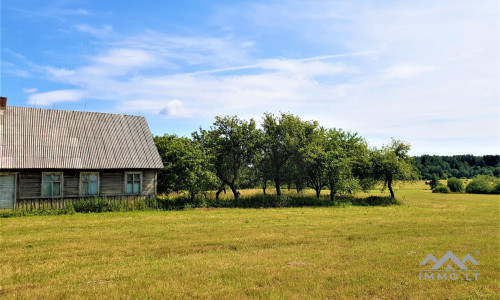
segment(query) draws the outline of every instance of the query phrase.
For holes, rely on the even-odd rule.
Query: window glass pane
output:
[[[90,194],[94,195],[97,194],[97,182],[93,181],[90,184]]]
[[[89,179],[89,175],[88,174],[84,174],[83,176],[82,174],[82,181],[88,181]]]
[[[133,179],[133,174],[127,174],[127,179],[128,181],[132,181]]]
[[[126,193],[129,194],[133,193],[132,188],[133,186],[131,182],[127,182],[126,187]]]
[[[58,182],[54,182],[53,185],[53,195],[56,196],[60,196],[60,183]]]
[[[136,181],[140,181],[140,174],[134,174],[134,180]]]
[[[51,196],[52,194],[52,186],[51,182],[44,182],[43,187],[43,196]]]
[[[59,174],[55,174],[52,176],[53,180],[54,181],[60,181],[60,175]]]
[[[97,175],[95,174],[91,174],[90,176],[90,180],[93,181],[97,181]]]
[[[89,186],[87,182],[83,182],[82,185],[82,193],[83,195],[87,195],[89,190]]]
[[[134,182],[133,193],[140,193],[140,183],[138,182]]]
[[[52,181],[52,174],[44,174],[44,176],[43,181],[46,182]]]

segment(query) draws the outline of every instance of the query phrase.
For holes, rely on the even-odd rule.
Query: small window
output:
[[[42,196],[45,197],[54,197],[61,196],[62,192],[61,190],[62,188],[62,173],[42,173]]]
[[[81,195],[97,195],[99,192],[99,173],[81,173],[80,178]]]
[[[142,175],[140,172],[130,173],[132,172],[128,172],[126,173],[125,174],[126,178],[125,179],[125,193],[128,194],[140,194],[141,192],[141,187]]]

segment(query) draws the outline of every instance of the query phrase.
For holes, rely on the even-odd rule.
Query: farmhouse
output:
[[[157,170],[164,167],[144,117],[126,115],[20,107],[7,107],[7,99],[1,96],[0,105],[0,208],[12,208],[16,206],[16,202],[31,199],[53,199],[104,196],[152,196],[156,194],[157,178]]]

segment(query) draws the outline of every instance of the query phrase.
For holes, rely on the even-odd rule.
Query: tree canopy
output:
[[[336,128],[323,128],[318,122],[304,120],[290,113],[281,113],[277,115],[265,113],[259,127],[253,119],[247,121],[234,116],[216,117],[212,126],[193,133],[191,138],[166,134],[154,138],[165,167],[158,175],[158,192],[165,192],[185,190],[193,197],[201,191],[216,190],[216,199],[226,186],[231,189],[235,198],[239,198],[238,188],[262,188],[265,195],[267,187],[275,188],[277,197],[281,196],[283,185],[289,189],[293,186],[299,193],[306,187],[314,189],[318,198],[323,190],[329,189],[331,201],[338,195],[352,194],[358,191],[371,189],[377,182],[389,190],[391,197],[395,197],[393,185],[399,181],[415,180],[419,177],[438,179],[461,175],[481,174],[490,176],[500,174],[499,155],[486,155],[481,157],[469,155],[457,156],[433,156],[425,155],[413,158],[409,154],[411,144],[393,138],[390,143],[379,148],[370,148],[364,138],[356,133]]]

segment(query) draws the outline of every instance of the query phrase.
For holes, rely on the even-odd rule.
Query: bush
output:
[[[431,178],[430,185],[431,190],[432,190],[439,185],[439,177],[435,174],[433,174]]]
[[[364,198],[359,198],[348,195],[338,196],[333,202],[327,197],[310,197],[286,195],[279,197],[272,195],[257,195],[237,198],[228,198],[217,200],[212,198],[200,197],[193,198],[182,196],[171,196],[167,195],[154,198],[147,198],[143,197],[131,198],[123,198],[111,199],[104,197],[85,198],[68,200],[64,207],[57,209],[38,209],[34,210],[26,209],[21,209],[0,211],[0,218],[36,215],[53,215],[81,213],[93,213],[123,211],[146,210],[152,209],[159,210],[177,210],[197,208],[268,208],[291,207],[328,207],[335,206],[339,207],[358,206],[382,206],[397,205],[402,204],[394,198],[381,196],[371,196]]]
[[[434,188],[432,189],[432,193],[449,193],[451,192],[449,187],[445,186],[441,184],[438,185]]]
[[[493,193],[496,194],[500,194],[500,182],[498,182],[494,188]]]
[[[448,179],[447,185],[451,192],[463,192],[464,188],[462,181],[458,179],[453,177],[453,178]]]
[[[484,175],[478,175],[467,185],[466,190],[467,193],[482,194],[500,194],[500,187],[498,187],[500,184],[500,179],[492,176]]]

